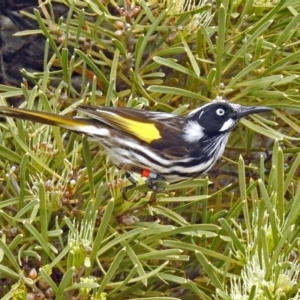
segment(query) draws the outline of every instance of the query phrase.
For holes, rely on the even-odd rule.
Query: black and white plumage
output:
[[[84,133],[91,139],[101,144],[113,164],[127,171],[138,172],[142,174],[144,170],[152,172],[154,179],[164,180],[170,183],[175,183],[185,180],[195,178],[211,169],[216,162],[223,154],[230,132],[242,117],[252,114],[270,111],[271,108],[258,106],[248,107],[226,102],[213,102],[204,105],[192,111],[186,116],[179,116],[167,113],[136,110],[127,108],[80,106],[76,109],[88,117],[71,117],[23,109],[4,107],[0,107],[0,116],[23,119],[46,124],[59,126],[78,133]]]

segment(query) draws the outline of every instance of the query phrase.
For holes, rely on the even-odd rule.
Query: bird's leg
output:
[[[156,193],[161,192],[165,190],[167,186],[167,184],[161,176],[156,173],[148,171],[149,170],[142,170],[141,172],[141,176],[146,177],[148,177],[145,181],[146,186],[151,190]],[[138,182],[131,172],[127,171],[126,171],[124,175],[131,183],[131,185],[127,186],[122,189],[122,193],[124,194],[129,190],[136,187],[138,184]]]
[[[127,171],[126,171],[124,175],[125,178],[126,176],[126,179],[132,184],[128,186],[127,186],[122,189],[123,194],[124,193],[131,189],[136,187],[138,184],[138,180],[133,176],[131,172]]]

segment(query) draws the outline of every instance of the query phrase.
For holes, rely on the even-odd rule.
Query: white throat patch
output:
[[[231,119],[229,119],[225,122],[224,123],[220,130],[218,131],[222,132],[230,130],[234,125],[235,125],[236,121],[230,118]]]
[[[183,131],[183,138],[188,142],[197,142],[204,136],[203,127],[200,126],[198,122],[194,121],[188,121],[186,125],[184,126]]]

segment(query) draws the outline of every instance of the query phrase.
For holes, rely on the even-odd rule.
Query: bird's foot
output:
[[[150,178],[145,181],[146,186],[154,192],[157,193],[164,191],[168,185],[168,183],[164,181],[157,179],[152,179]]]
[[[164,181],[163,181],[161,177],[157,178],[149,178],[145,180],[145,184],[147,188],[148,188],[154,192],[154,194],[164,191],[168,185],[168,183]],[[127,186],[122,188],[122,195],[125,200],[127,200],[126,193],[130,190],[136,188],[139,184],[138,180],[129,172],[125,172],[124,176],[131,184]]]

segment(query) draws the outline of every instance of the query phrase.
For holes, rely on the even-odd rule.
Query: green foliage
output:
[[[265,105],[276,109],[271,117],[254,116],[249,120],[244,120],[230,138],[226,152],[210,179],[199,179],[168,188],[154,197],[143,184],[127,193],[125,202],[120,191],[126,182],[115,168],[108,163],[97,145],[89,145],[84,138],[44,125],[12,120],[0,124],[0,191],[0,223],[2,229],[0,243],[0,293],[3,299],[24,299],[25,294],[35,297],[40,294],[55,299],[158,299],[300,299],[298,278],[299,232],[299,132],[299,35],[300,3],[295,0],[269,1],[218,1],[197,6],[194,2],[167,1],[111,2],[99,1],[50,1],[41,5],[41,9],[24,15],[37,21],[39,29],[21,32],[17,35],[41,34],[46,37],[44,71],[36,74],[21,70],[25,80],[20,87],[0,86],[0,104],[5,106],[10,98],[21,96],[24,100],[20,107],[72,115],[77,105],[86,102],[91,104],[146,108],[179,114],[216,98],[247,105]],[[55,17],[53,6],[58,2],[69,8],[65,17]]]

